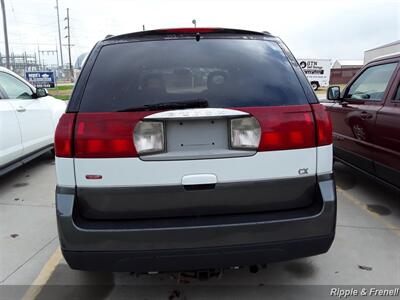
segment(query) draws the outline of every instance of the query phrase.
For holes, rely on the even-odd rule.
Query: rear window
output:
[[[207,100],[210,107],[242,107],[307,104],[307,99],[293,69],[279,45],[274,41],[230,39],[203,39],[198,42],[194,39],[186,40],[166,40],[123,43],[103,46],[99,53],[89,77],[82,99],[80,110],[86,112],[115,111],[159,103],[203,99]]]

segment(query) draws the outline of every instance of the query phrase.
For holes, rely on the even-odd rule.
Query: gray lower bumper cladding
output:
[[[329,250],[334,238],[336,221],[336,195],[335,184],[331,174],[317,177],[317,192],[312,204],[306,207],[288,210],[213,216],[126,220],[89,220],[80,216],[76,203],[76,189],[58,187],[56,195],[57,219],[61,249],[68,264],[75,269],[89,270],[145,272],[154,271],[182,271],[259,264],[320,254]]]

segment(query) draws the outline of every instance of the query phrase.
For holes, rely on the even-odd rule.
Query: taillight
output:
[[[257,149],[259,145],[261,136],[261,129],[259,124],[257,120],[253,117],[246,117],[242,118],[235,118],[230,121],[231,145],[232,149],[244,149],[246,150]]]
[[[162,122],[154,121],[139,121],[135,127],[134,132],[134,142],[136,149],[139,154],[149,154],[158,152],[162,152],[164,149],[164,131]]]
[[[75,157],[80,158],[104,158],[127,157],[136,157],[137,153],[133,141],[134,129],[136,125],[148,112],[129,112],[119,113],[80,113],[77,115],[75,129]]]
[[[315,138],[315,129],[312,111],[309,105],[293,105],[291,106],[279,106],[263,107],[241,108],[239,109],[249,113],[257,119],[261,127],[261,138],[258,151],[263,151],[284,150],[297,149],[315,147],[316,143]]]
[[[316,122],[317,132],[317,145],[319,146],[328,145],[332,144],[333,139],[332,136],[332,124],[331,120],[330,115],[322,104],[314,104],[313,103],[312,108]]]
[[[58,157],[73,157],[73,148],[72,150],[73,142],[73,133],[75,117],[76,115],[73,113],[64,113],[61,117],[56,128],[54,141],[55,147],[55,155]]]

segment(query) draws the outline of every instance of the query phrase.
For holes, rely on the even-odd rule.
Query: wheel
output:
[[[312,82],[311,85],[314,91],[318,90],[319,87],[318,83],[314,82]]]

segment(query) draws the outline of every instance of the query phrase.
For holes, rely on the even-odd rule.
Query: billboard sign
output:
[[[55,75],[53,71],[27,71],[25,74],[27,81],[37,88],[54,88],[55,86]]]
[[[299,64],[307,78],[315,90],[320,87],[328,86],[330,78],[331,60],[329,59],[298,59]]]

